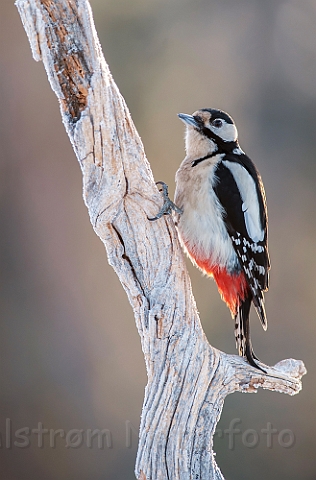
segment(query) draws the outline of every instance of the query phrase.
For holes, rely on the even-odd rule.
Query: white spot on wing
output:
[[[252,177],[242,165],[225,160],[222,162],[231,172],[234,178],[240,193],[243,202],[242,207],[244,214],[245,224],[249,237],[255,242],[262,241],[264,237],[264,231],[261,224],[258,197],[255,183]]]

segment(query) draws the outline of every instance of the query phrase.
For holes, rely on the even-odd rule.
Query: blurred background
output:
[[[142,139],[156,179],[167,182],[173,196],[175,172],[184,155],[184,126],[176,117],[177,112],[191,113],[202,106],[227,110],[237,122],[241,146],[256,163],[264,179],[269,209],[269,241],[272,266],[270,290],[266,296],[269,329],[264,334],[254,311],[252,315],[252,335],[256,353],[265,362],[272,365],[282,359],[291,357],[305,360],[309,373],[303,380],[303,391],[293,398],[265,391],[252,395],[235,394],[227,398],[215,440],[216,459],[226,479],[238,480],[316,480],[316,392],[315,317],[316,297],[315,274],[316,219],[316,2],[311,0],[212,0],[93,0],[91,4],[106,59],[131,112]],[[1,0],[0,12],[0,137],[1,259],[0,480],[44,479],[49,480],[97,480],[132,479],[137,446],[137,437],[146,377],[141,347],[130,306],[117,278],[107,263],[104,247],[92,230],[82,198],[81,173],[60,118],[58,102],[50,88],[42,63],[35,63],[17,11],[12,0]],[[233,326],[228,310],[222,302],[212,281],[204,277],[188,263],[194,292],[205,331],[212,345],[227,352],[235,353]],[[98,445],[95,437],[89,447],[86,436],[96,429],[105,430],[103,445]],[[226,431],[231,425],[240,430],[230,443]],[[274,431],[269,443],[266,432],[269,423]]]

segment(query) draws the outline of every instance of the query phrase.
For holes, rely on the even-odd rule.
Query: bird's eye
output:
[[[219,128],[223,125],[223,124],[222,120],[218,119],[214,119],[211,123],[214,127]]]

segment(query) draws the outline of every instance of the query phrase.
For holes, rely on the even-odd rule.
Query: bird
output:
[[[162,181],[165,204],[157,216],[149,220],[154,220],[175,210],[176,225],[182,247],[195,266],[208,276],[213,277],[221,297],[228,307],[234,320],[236,347],[240,356],[246,357],[250,365],[265,372],[253,350],[250,334],[249,320],[252,303],[261,321],[263,329],[267,330],[267,319],[264,304],[264,292],[268,291],[270,263],[268,248],[268,218],[265,192],[261,177],[254,163],[239,146],[237,128],[231,116],[222,110],[210,108],[203,108],[190,115],[181,113],[177,115],[186,126],[185,141],[186,155],[176,173],[176,186],[174,202],[169,199],[167,187]]]

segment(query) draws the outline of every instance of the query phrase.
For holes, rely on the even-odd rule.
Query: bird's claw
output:
[[[159,189],[162,193],[164,199],[164,203],[161,209],[155,217],[147,217],[149,221],[154,221],[159,219],[160,218],[164,215],[169,215],[173,212],[171,211],[173,210],[179,214],[183,214],[183,210],[181,209],[171,201],[168,195],[168,185],[161,181],[157,181],[155,185],[161,185],[162,188]]]

